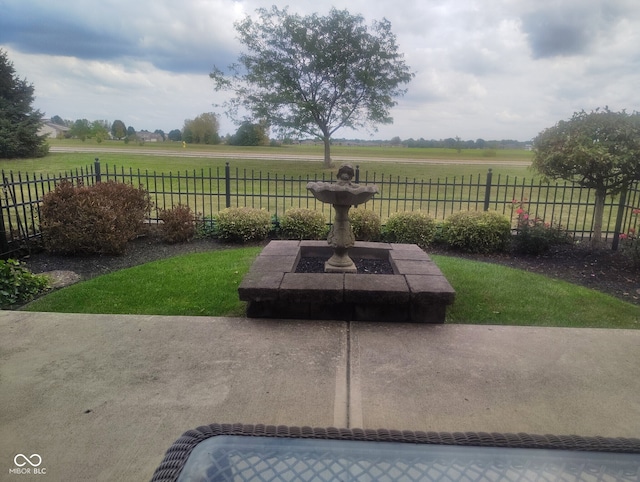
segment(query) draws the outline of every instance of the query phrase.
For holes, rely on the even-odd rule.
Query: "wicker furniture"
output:
[[[169,448],[153,477],[152,481],[275,480],[579,480],[640,480],[640,439],[489,433],[454,433],[322,428],[228,424],[214,424],[187,431]]]

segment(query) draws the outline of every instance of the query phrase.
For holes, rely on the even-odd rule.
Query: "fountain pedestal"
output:
[[[348,213],[351,206],[334,204],[333,207],[336,214],[334,222],[327,239],[329,245],[334,248],[334,253],[325,264],[325,272],[330,273],[357,273],[357,269],[353,261],[348,254],[349,248],[353,247],[355,243],[355,239],[348,217]]]

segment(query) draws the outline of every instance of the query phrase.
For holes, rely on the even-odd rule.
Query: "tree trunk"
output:
[[[596,189],[596,195],[594,211],[593,233],[592,234],[591,245],[592,249],[597,249],[601,247],[603,243],[602,238],[602,232],[604,209],[606,194],[606,190],[602,189]]]
[[[324,147],[324,167],[326,168],[330,168],[332,167],[332,163],[330,155],[330,137],[326,135],[323,137]]]

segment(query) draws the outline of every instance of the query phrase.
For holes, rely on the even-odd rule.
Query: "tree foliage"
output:
[[[90,136],[96,139],[96,141],[100,143],[104,140],[109,139],[109,135],[110,127],[109,122],[105,120],[96,120],[91,123]]]
[[[48,144],[46,144],[46,135],[39,135],[38,131],[42,125],[43,114],[38,110],[33,109],[32,104],[34,100],[34,86],[28,83],[26,79],[21,79],[17,76],[13,64],[8,58],[7,54],[4,50],[0,50],[0,158],[15,158],[42,157],[48,153]]]
[[[261,119],[279,130],[283,139],[295,131],[322,139],[325,146],[325,165],[330,166],[330,138],[340,128],[368,128],[375,130],[376,125],[392,123],[389,110],[397,103],[393,99],[407,92],[402,86],[410,81],[413,75],[400,53],[389,21],[384,19],[368,28],[362,16],[333,8],[327,16],[312,15],[300,16],[274,6],[270,9],[257,9],[258,17],[249,16],[234,25],[246,50],[239,58],[239,64],[230,66],[228,76],[216,67],[210,75],[217,89],[231,89],[235,95],[229,106],[229,112],[236,117],[240,109],[248,111],[253,119]]]
[[[53,115],[55,116],[51,117],[51,122],[54,124],[67,127],[68,126],[67,122],[58,115]]]
[[[556,125],[541,132],[534,140],[534,152],[533,167],[548,178],[568,180],[595,191],[596,199],[594,222],[593,245],[601,244],[603,211],[606,195],[615,195],[623,191],[634,181],[640,180],[640,113],[613,112],[606,108],[588,113],[584,111],[574,113],[569,121],[559,121]]]
[[[83,141],[90,137],[92,125],[89,120],[85,119],[77,119],[70,128],[69,133],[70,137],[75,137]]]
[[[229,139],[228,144],[240,146],[264,146],[269,145],[270,140],[267,133],[267,129],[264,123],[254,124],[250,122],[244,122],[238,129],[236,133]]]
[[[127,133],[127,128],[125,124],[122,120],[115,120],[111,127],[111,135],[116,139],[120,140],[126,137]]]
[[[175,129],[170,131],[168,135],[168,139],[171,141],[182,141],[182,133],[179,129]]]
[[[204,113],[193,119],[187,119],[185,121],[182,133],[182,139],[188,143],[203,144],[218,144],[220,141],[219,132],[219,123],[217,117],[212,113]]]

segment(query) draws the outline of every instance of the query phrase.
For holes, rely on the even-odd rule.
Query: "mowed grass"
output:
[[[433,255],[432,257],[456,291],[456,302],[447,312],[447,322],[452,323],[523,325],[570,327],[619,328],[640,329],[640,307],[594,290],[537,274],[489,263],[470,261],[454,257]]]
[[[331,155],[337,157],[391,158],[408,159],[441,159],[472,160],[521,161],[530,161],[533,156],[533,152],[522,149],[466,149],[430,148],[408,148],[400,146],[392,146],[380,144],[360,145],[354,145],[348,142],[335,140],[331,147]],[[319,141],[314,144],[306,144],[271,146],[234,146],[223,144],[214,145],[196,144],[187,144],[184,149],[181,142],[146,143],[142,145],[135,143],[124,144],[124,142],[112,140],[98,143],[91,139],[84,142],[77,139],[49,139],[49,144],[53,147],[71,147],[87,149],[92,147],[101,148],[118,148],[141,151],[172,151],[186,153],[197,151],[235,154],[239,152],[260,154],[289,155],[315,156],[322,159],[324,155],[324,145]]]
[[[237,287],[262,247],[247,247],[246,248],[191,254],[153,262],[104,275],[54,292],[31,303],[24,308],[30,311],[85,313],[227,316],[241,316],[244,312],[244,304],[238,298]]]
[[[261,248],[250,247],[180,256],[127,269],[92,279],[54,292],[27,305],[24,309],[31,311],[173,315],[243,316],[246,305],[238,299],[237,287]],[[508,267],[445,256],[432,256],[456,291],[456,303],[448,309],[447,323],[525,325],[566,327],[640,328],[640,308],[607,295],[586,288]]]
[[[279,151],[264,147],[257,153],[274,157],[260,159],[238,158],[234,156],[246,153],[246,148],[235,152],[219,151],[224,157],[209,158],[205,157],[188,157],[188,152],[176,151],[175,155],[157,155],[152,150],[148,153],[110,152],[81,153],[75,152],[53,152],[44,158],[15,160],[0,160],[0,168],[7,174],[11,172],[41,176],[54,176],[92,167],[95,157],[99,157],[103,172],[108,169],[110,173],[115,168],[119,174],[123,168],[126,174],[131,170],[135,175],[138,171],[151,174],[204,173],[208,175],[210,169],[215,176],[217,169],[222,175],[227,161],[233,172],[238,169],[240,173],[259,173],[297,178],[330,176],[335,174],[341,161],[339,155],[333,155],[334,167],[330,169],[324,168],[321,160],[311,160],[291,159],[279,157]],[[445,163],[460,157],[442,158],[442,163],[436,164],[419,162],[424,159],[419,156],[412,158],[403,157],[389,153],[390,158],[378,159],[363,152],[353,151],[350,155],[362,155],[363,159],[356,162],[348,161],[354,165],[358,165],[363,176],[367,173],[372,177],[396,178],[422,181],[467,177],[480,175],[484,177],[491,168],[496,175],[538,180],[537,174],[528,166],[511,164],[492,159],[481,161],[470,159],[462,159],[465,163]],[[192,149],[200,151],[199,146]]]

